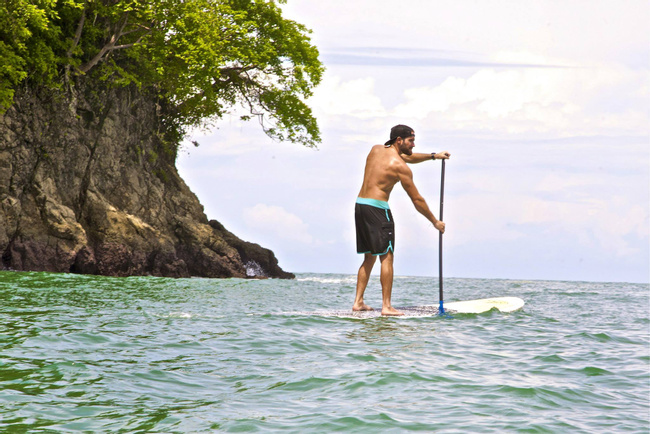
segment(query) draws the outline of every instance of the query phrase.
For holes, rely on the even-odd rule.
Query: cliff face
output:
[[[179,176],[175,166],[175,146],[166,143],[162,129],[159,106],[136,89],[99,90],[78,84],[65,92],[24,89],[17,95],[14,105],[0,117],[0,251],[2,267],[7,269],[69,272],[121,276],[134,275],[226,277],[295,277],[279,267],[272,251],[237,238],[216,221],[208,221],[198,200]]]

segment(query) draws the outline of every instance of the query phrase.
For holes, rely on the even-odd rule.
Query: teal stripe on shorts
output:
[[[356,201],[356,203],[367,205],[386,210],[390,210],[388,202],[374,199],[364,198],[358,197]]]

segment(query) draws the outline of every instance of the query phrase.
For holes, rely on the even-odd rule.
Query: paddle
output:
[[[443,303],[443,252],[442,248],[443,244],[443,233],[439,231],[439,314],[441,315],[445,314]],[[441,180],[440,205],[439,220],[443,222],[444,189],[445,167],[445,159],[442,159]]]

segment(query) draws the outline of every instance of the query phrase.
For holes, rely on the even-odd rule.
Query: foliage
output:
[[[4,0],[0,5],[0,112],[10,106],[16,89],[24,82],[56,87],[71,85],[80,75],[113,86],[137,85],[142,89],[155,92],[164,108],[165,123],[182,136],[188,127],[204,125],[243,105],[250,114],[242,118],[257,118],[268,135],[279,140],[289,140],[311,146],[320,141],[319,129],[310,109],[304,102],[321,79],[323,68],[316,48],[310,43],[309,30],[302,25],[283,17],[279,6],[272,0]]]

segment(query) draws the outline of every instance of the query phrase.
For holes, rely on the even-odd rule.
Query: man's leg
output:
[[[357,311],[374,310],[369,306],[363,302],[363,296],[369,280],[370,275],[376,259],[376,257],[369,253],[365,253],[364,260],[358,272],[357,280],[356,295],[355,301],[353,307],[353,311]]]
[[[396,316],[405,315],[401,312],[392,307],[391,301],[393,278],[393,251],[388,251],[387,255],[380,256],[381,266],[381,270],[380,279],[382,287],[382,315],[391,316]]]

